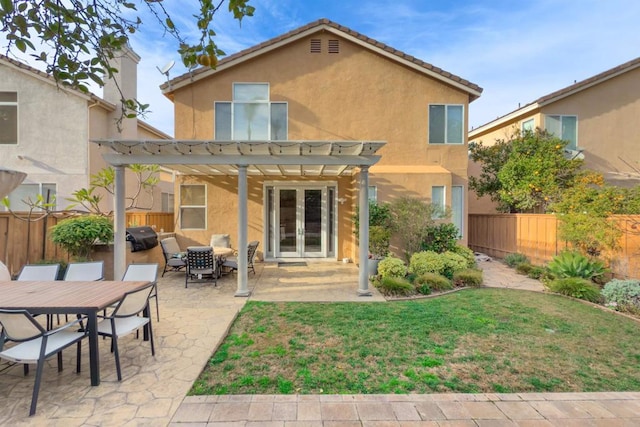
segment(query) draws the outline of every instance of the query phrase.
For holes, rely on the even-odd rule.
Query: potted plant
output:
[[[71,257],[77,260],[89,260],[93,246],[97,243],[102,242],[110,242],[113,238],[114,232],[112,223],[110,219],[106,217],[94,215],[84,215],[63,220],[51,228],[51,239],[54,243],[59,245],[68,252]]]
[[[377,270],[379,261],[385,258],[389,253],[390,240],[391,236],[391,232],[389,229],[379,225],[375,225],[369,227],[369,253],[368,272],[370,276],[377,275]]]

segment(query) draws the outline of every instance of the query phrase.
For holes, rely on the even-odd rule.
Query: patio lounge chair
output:
[[[149,300],[154,289],[154,284],[150,284],[142,288],[131,292],[127,292],[111,314],[108,316],[99,316],[103,319],[98,322],[97,328],[99,335],[111,337],[112,341],[112,349],[115,358],[118,382],[122,380],[118,343],[118,339],[123,336],[127,335],[147,325],[148,329],[152,356],[155,356],[155,351],[153,337],[151,315],[147,317],[141,315],[145,309],[149,311]]]
[[[185,288],[188,288],[188,281],[205,280],[214,281],[214,285],[217,286],[217,279],[219,276],[219,267],[212,247],[208,246],[204,246],[200,247],[190,247],[187,249],[186,264]]]
[[[186,267],[186,263],[185,259],[186,253],[181,250],[175,237],[168,237],[160,241],[165,261],[165,265],[162,274],[162,278],[166,271],[178,271]]]
[[[248,244],[247,256],[248,260],[247,266],[255,275],[255,269],[253,264],[256,253],[259,243],[258,241],[253,241]],[[222,263],[222,267],[229,269],[232,271],[238,269],[238,262],[236,257],[229,257]]]
[[[66,324],[54,330],[45,330],[33,317],[27,310],[6,310],[0,309],[0,323],[2,327],[2,332],[0,338],[0,358],[25,365],[25,376],[28,372],[28,364],[37,364],[36,373],[29,415],[35,414],[45,360],[57,353],[58,372],[62,371],[62,350],[77,343],[77,356],[76,373],[81,371],[81,340],[87,336],[87,331],[74,326],[80,323],[80,319]],[[14,346],[4,349],[5,341],[14,341],[18,343]]]

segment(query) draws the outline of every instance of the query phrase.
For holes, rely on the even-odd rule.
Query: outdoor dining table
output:
[[[0,309],[25,309],[34,315],[39,314],[81,314],[87,316],[87,326],[89,341],[90,371],[91,385],[96,386],[100,384],[100,375],[97,324],[97,314],[122,299],[126,292],[133,291],[143,287],[150,282],[143,281],[4,281],[0,281]]]

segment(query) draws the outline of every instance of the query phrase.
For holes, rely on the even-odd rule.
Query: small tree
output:
[[[428,239],[430,227],[434,224],[433,218],[435,213],[441,214],[440,210],[435,208],[433,205],[417,198],[408,197],[404,197],[394,200],[390,207],[393,220],[393,231],[399,239],[403,249],[405,258],[408,263],[414,253],[421,251],[422,245]]]
[[[59,245],[67,251],[71,257],[81,260],[90,259],[92,247],[97,243],[102,242],[109,242],[113,239],[114,233],[113,226],[110,219],[106,217],[94,215],[85,215],[63,220],[51,228],[51,239],[54,243]]]

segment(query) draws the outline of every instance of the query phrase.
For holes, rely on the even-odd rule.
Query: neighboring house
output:
[[[568,142],[566,156],[584,158],[585,168],[601,172],[609,184],[626,187],[640,185],[640,163],[637,151],[640,144],[640,133],[637,128],[637,120],[640,115],[640,57],[540,98],[533,102],[469,132],[469,141],[479,142],[490,146],[497,139],[509,140],[517,131],[545,129]],[[469,213],[495,213],[495,207],[488,197],[478,199],[472,191],[469,198]],[[469,163],[469,175],[477,176],[481,170],[477,164]]]
[[[176,138],[216,141],[256,141],[255,147],[271,142],[271,153],[277,156],[283,147],[298,143],[300,152],[334,142],[332,154],[339,156],[341,148],[346,152],[369,142],[385,142],[376,153],[381,159],[369,169],[368,196],[384,203],[401,196],[414,196],[452,208],[454,221],[462,231],[461,240],[466,241],[467,143],[466,134],[469,103],[480,96],[481,88],[463,79],[333,22],[322,19],[220,60],[216,70],[202,68],[173,79],[162,87],[165,95],[174,102]],[[358,200],[360,167],[280,165],[276,167],[249,168],[249,240],[259,240],[266,259],[318,257],[334,259],[357,258],[352,218]],[[176,231],[192,241],[207,243],[211,233],[233,233],[238,227],[235,205],[236,185],[234,168],[212,168],[193,172],[183,169],[177,179],[176,194],[180,194],[176,207],[180,215]]]
[[[61,210],[72,204],[68,200],[76,190],[89,187],[91,175],[96,173],[107,165],[99,154],[98,147],[88,142],[92,139],[110,137],[170,139],[168,135],[139,120],[128,120],[120,134],[115,125],[120,97],[111,81],[107,81],[103,98],[56,84],[52,77],[28,65],[0,55],[0,168],[22,171],[27,174],[26,181],[9,195],[11,210],[23,211],[29,208],[21,201],[30,198],[34,201],[38,194],[55,201],[56,209]],[[161,174],[161,183],[154,189],[153,206],[150,198],[141,200],[142,205],[150,206],[154,211],[161,211],[163,199],[166,210],[173,210],[173,188],[172,175],[166,172]],[[115,76],[120,80],[120,86],[135,96],[137,55],[132,52],[116,60],[115,66],[122,71]],[[111,211],[113,207],[113,198],[106,194],[101,207],[103,211]],[[128,179],[129,193],[133,191],[136,179]],[[7,209],[0,206],[0,211]]]

